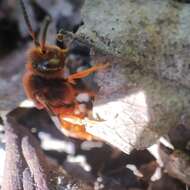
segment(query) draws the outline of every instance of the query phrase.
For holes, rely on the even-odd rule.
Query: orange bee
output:
[[[25,92],[28,98],[32,100],[35,104],[38,109],[45,109],[51,114],[58,117],[61,127],[62,131],[64,131],[65,135],[73,137],[82,139],[91,140],[93,136],[85,131],[84,121],[92,123],[97,121],[88,119],[88,117],[92,110],[92,106],[88,106],[89,103],[93,102],[95,94],[95,92],[86,88],[79,88],[77,84],[79,79],[86,77],[92,73],[98,70],[105,68],[108,65],[100,64],[96,65],[89,68],[72,74],[67,72],[68,70],[66,62],[68,55],[68,49],[60,47],[53,45],[46,45],[46,35],[48,26],[50,22],[50,19],[46,19],[42,35],[42,39],[41,42],[38,41],[35,34],[32,29],[25,7],[24,2],[20,0],[21,7],[23,11],[25,20],[34,43],[36,47],[29,49],[28,57],[28,61],[26,65],[26,72],[23,77],[23,84]]]

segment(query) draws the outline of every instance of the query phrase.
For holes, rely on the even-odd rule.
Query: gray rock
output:
[[[92,1],[86,0],[83,10],[84,21],[85,25],[80,29],[80,33],[84,35],[86,39],[94,42],[95,46],[106,52],[126,58],[140,67],[147,72],[153,72],[157,74],[159,78],[169,79],[187,87],[190,87],[190,66],[189,62],[190,58],[190,24],[189,20],[190,12],[190,4],[185,4],[169,0],[162,1],[148,0],[132,0],[128,1],[122,0],[104,0],[106,1],[96,0]]]
[[[111,57],[108,61],[112,65],[108,72],[102,75],[97,75],[97,83],[101,86],[99,99],[96,100],[95,112],[106,121],[94,127],[93,126],[87,127],[88,131],[101,138],[113,145],[128,153],[134,148],[141,149],[148,147],[158,139],[162,135],[167,134],[168,130],[181,122],[181,119],[184,114],[188,116],[190,113],[189,104],[190,100],[189,89],[189,82],[190,78],[189,69],[189,60],[190,56],[189,52],[190,37],[189,39],[190,27],[189,17],[190,15],[190,5],[167,0],[165,1],[143,0],[139,1],[135,0],[128,1],[122,0],[107,0],[103,1],[97,0],[92,1],[86,0],[83,10],[84,22],[84,26],[80,28],[79,32],[82,37],[87,40],[98,49]]]

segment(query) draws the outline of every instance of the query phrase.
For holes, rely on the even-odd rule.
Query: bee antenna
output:
[[[39,46],[39,42],[37,41],[35,32],[33,31],[32,26],[30,22],[29,17],[27,13],[25,5],[23,0],[18,1],[20,2],[21,7],[24,17],[26,24],[29,30],[31,36],[35,45],[38,46]]]
[[[45,46],[46,42],[47,30],[49,25],[51,21],[51,17],[49,16],[48,15],[45,19],[44,24],[42,35],[41,46],[40,44],[43,53],[44,51],[45,53]]]

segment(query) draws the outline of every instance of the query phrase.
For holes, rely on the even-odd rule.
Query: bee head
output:
[[[30,67],[36,71],[43,73],[50,73],[60,71],[64,66],[65,57],[67,50],[68,49],[64,49],[58,48],[60,47],[46,45],[46,36],[48,27],[51,21],[51,19],[48,15],[45,20],[44,25],[42,32],[42,37],[40,43],[36,36],[35,32],[33,31],[32,26],[30,22],[29,17],[26,10],[23,0],[20,0],[20,2],[24,17],[25,20],[30,34],[33,40],[35,47],[36,48],[31,48],[29,52],[29,61]]]
[[[64,67],[66,52],[55,46],[46,46],[45,49],[45,51],[43,52],[40,47],[31,49],[29,53],[29,64],[31,64],[33,69],[39,72],[44,73],[53,73],[62,70]]]

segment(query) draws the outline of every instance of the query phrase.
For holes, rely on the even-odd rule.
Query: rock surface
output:
[[[156,73],[161,78],[172,80],[179,84],[189,87],[190,75],[189,69],[190,49],[190,39],[189,35],[190,31],[190,24],[189,20],[190,4],[187,4],[169,0],[161,1],[147,0],[133,0],[129,1],[121,0],[107,0],[102,2],[101,0],[93,0],[95,1],[86,0],[83,10],[83,18],[85,25],[80,29],[80,33],[84,35],[89,41],[94,42],[95,46],[106,52],[125,57],[130,60],[131,63],[134,63],[141,67],[143,71]]]
[[[174,1],[147,1],[141,0],[140,2],[135,0],[131,1],[118,0],[102,1],[97,0],[93,1],[86,0],[83,10],[83,19],[85,24],[79,30],[80,35],[101,51],[112,55],[109,61],[112,65],[110,70],[101,76],[98,73],[97,82],[101,86],[100,95],[96,102],[96,106],[94,110],[104,119],[108,121],[107,125],[103,124],[98,127],[89,127],[89,131],[115,145],[126,152],[129,152],[132,148],[142,149],[151,145],[161,135],[167,134],[168,130],[181,122],[181,119],[184,114],[188,116],[190,114],[189,103],[190,99],[189,92],[189,82],[190,78],[189,71],[189,40],[190,25],[188,21],[189,15],[190,5]]]

